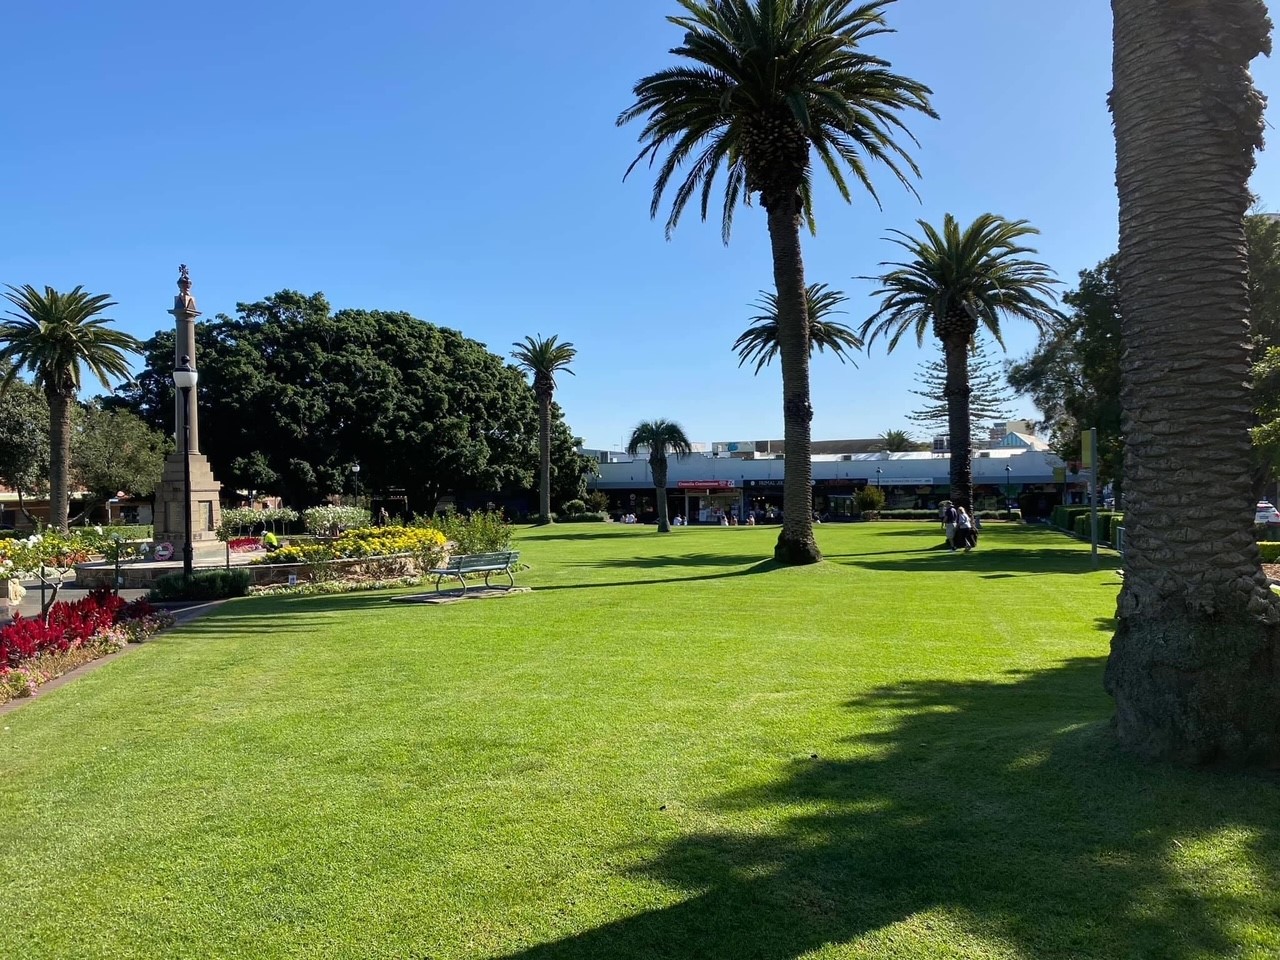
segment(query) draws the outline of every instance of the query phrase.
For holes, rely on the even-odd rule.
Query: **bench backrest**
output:
[[[510,551],[484,554],[460,555],[451,557],[446,565],[448,569],[455,569],[462,573],[474,570],[503,569],[514,565],[518,560],[520,555],[518,551]]]

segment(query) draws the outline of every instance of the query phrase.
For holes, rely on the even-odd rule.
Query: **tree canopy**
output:
[[[221,315],[196,327],[202,448],[223,484],[282,496],[294,506],[307,506],[349,486],[352,465],[361,464],[361,486],[367,491],[403,489],[413,511],[430,513],[441,495],[532,489],[539,415],[533,392],[517,369],[458,331],[424,322],[406,313],[359,310],[332,311],[324,296],[285,290],[258,302],[237,304],[236,317]],[[146,367],[133,384],[119,391],[118,403],[167,433],[173,430],[173,332],[161,331],[145,343]],[[566,475],[581,465],[576,459],[558,465]]]
[[[1001,364],[989,354],[983,341],[979,339],[969,357],[970,397],[969,405],[970,421],[973,426],[1010,419],[1013,393],[1006,380]],[[925,404],[908,415],[908,419],[933,433],[945,433],[949,428],[949,408],[945,394],[947,368],[945,357],[939,356],[932,361],[920,364],[917,385],[911,392],[925,400]]]

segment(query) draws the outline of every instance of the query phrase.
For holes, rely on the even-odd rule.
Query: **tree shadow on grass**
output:
[[[714,567],[738,567],[760,562],[759,551],[747,554],[706,553],[612,558],[599,560],[576,561],[568,565],[598,568],[621,568],[654,569],[685,567],[691,568]],[[772,561],[766,562],[776,567]]]
[[[697,573],[698,567],[689,567],[690,575],[616,581],[537,585],[532,588],[534,593],[553,591],[639,586],[706,581],[748,576],[765,573],[779,569],[780,565],[772,560],[762,560],[748,567],[713,573]],[[666,564],[646,564],[638,562],[621,562],[616,565],[623,567],[646,567],[654,569],[676,569],[682,565],[669,558]],[[732,558],[735,565],[745,562],[742,558]],[[717,563],[707,563],[701,568],[721,566]],[[587,566],[609,566],[612,564],[587,564]]]
[[[868,555],[841,557],[838,562],[874,570],[897,571],[943,571],[960,570],[985,574],[1027,575],[1096,573],[1106,569],[1094,570],[1088,552],[989,545],[980,541],[979,549],[968,553],[931,550],[898,553],[894,558],[864,559]]]
[[[723,957],[792,960],[828,945],[844,944],[906,921],[892,936],[899,952],[910,937],[924,937],[919,946],[893,955],[975,955],[1012,948],[1037,959],[1155,957],[1177,960],[1231,954],[1248,928],[1262,949],[1280,939],[1274,890],[1280,882],[1280,786],[1275,780],[1145,765],[1116,750],[1098,691],[1102,661],[1088,658],[1000,682],[912,682],[878,689],[848,705],[885,721],[881,731],[849,738],[837,751],[842,758],[793,760],[774,783],[726,795],[713,804],[725,818],[777,823],[772,832],[710,832],[685,835],[638,869],[688,896],[674,905],[624,917],[577,935],[507,955],[522,960],[644,960]],[[866,951],[890,947],[886,940],[860,946]]]

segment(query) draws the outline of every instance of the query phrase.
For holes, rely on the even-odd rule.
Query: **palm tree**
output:
[[[827,319],[831,314],[844,312],[835,308],[849,299],[842,291],[828,289],[826,284],[810,284],[806,291],[806,313],[808,319],[811,351],[815,348],[820,352],[829,349],[844,362],[849,352],[862,349],[862,341],[853,330],[844,325]],[[774,359],[778,352],[778,300],[776,294],[761,290],[762,298],[753,306],[763,312],[751,318],[753,324],[739,336],[732,347],[740,356],[739,367],[754,359],[756,376]]]
[[[551,453],[552,402],[556,386],[555,375],[561,371],[574,375],[569,366],[577,354],[574,345],[568,342],[558,343],[556,335],[546,338],[527,336],[523,342],[513,342],[514,351],[512,355],[520,369],[532,375],[534,391],[539,404],[539,429],[540,475],[539,499],[540,523],[551,523]]]
[[[113,321],[98,315],[116,304],[106,295],[89,296],[80,286],[65,294],[46,286],[43,294],[30,285],[19,287],[8,286],[5,298],[15,307],[0,324],[0,365],[11,362],[0,389],[7,389],[22,368],[32,373],[35,384],[44,391],[50,410],[50,455],[51,523],[64,533],[68,528],[71,425],[74,403],[82,385],[81,370],[82,364],[109,390],[111,378],[128,379],[130,372],[125,353],[141,354],[143,345],[133,336],[106,326]]]
[[[648,449],[648,459],[656,492],[659,534],[670,532],[666,494],[667,474],[667,454],[670,450],[678,459],[692,454],[692,446],[681,426],[676,422],[663,419],[656,419],[651,421],[643,421],[634,428],[626,448],[628,454],[634,457],[643,449]]]
[[[1184,761],[1280,763],[1280,608],[1262,573],[1252,532],[1247,335],[1250,306],[1244,217],[1250,205],[1249,180],[1264,131],[1263,100],[1250,79],[1250,61],[1270,48],[1268,11],[1262,0],[1185,0],[1176,4],[1114,0],[1114,116],[1121,229],[1118,262],[1123,356],[1121,365],[1126,496],[1124,580],[1105,683],[1116,703],[1116,729],[1121,743],[1142,754]],[[1213,477],[1212,496],[1190,496],[1187,478]]]
[[[918,449],[919,445],[906,430],[892,429],[880,434],[881,448],[886,452],[893,453],[914,451]]]
[[[907,331],[913,330],[920,345],[929,329],[941,343],[946,363],[945,392],[949,421],[951,500],[970,509],[972,505],[972,484],[969,356],[981,325],[1002,345],[1001,317],[1023,318],[1043,332],[1057,316],[1053,288],[1057,282],[1048,266],[1022,256],[1036,251],[1020,244],[1022,238],[1039,233],[1025,221],[1010,221],[992,214],[980,215],[963,231],[953,215],[946,214],[941,232],[924,221],[918,221],[925,238],[915,239],[897,230],[890,240],[908,251],[909,261],[881,263],[894,269],[875,279],[881,286],[874,294],[884,299],[859,332],[871,342],[880,336],[888,337],[888,351],[892,351]]]
[[[894,0],[678,0],[686,13],[668,18],[685,36],[673,52],[683,62],[641,79],[634,88],[635,103],[619,116],[619,125],[643,118],[642,148],[627,173],[642,163],[659,164],[649,212],[656,218],[671,180],[679,170],[683,179],[675,190],[666,224],[668,236],[695,197],[706,220],[718,174],[725,173],[721,218],[722,236],[727,243],[736,205],[758,199],[766,211],[772,247],[785,432],[784,519],[774,557],[784,564],[810,563],[822,559],[813,536],[810,437],[809,331],[800,232],[802,221],[814,230],[811,156],[814,152],[846,202],[852,197],[848,176],[875,198],[869,167],[880,162],[906,187],[919,170],[895,136],[910,136],[902,116],[913,111],[933,116],[928,87],[892,72],[887,61],[862,51],[863,41],[888,32],[884,11]]]

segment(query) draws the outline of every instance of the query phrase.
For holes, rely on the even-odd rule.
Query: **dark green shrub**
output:
[[[608,521],[608,515],[603,513],[593,512],[584,512],[578,514],[567,516],[562,516],[557,522],[561,524],[578,523],[600,523]]]
[[[860,512],[864,514],[875,513],[883,510],[886,501],[885,494],[878,486],[867,486],[856,493],[855,500]]]
[[[1261,553],[1263,563],[1280,563],[1280,542],[1268,542],[1259,544],[1259,549]]]
[[[587,495],[586,502],[590,512],[606,514],[609,512],[609,497],[602,491],[596,490]]]
[[[1112,512],[1098,511],[1098,538],[1100,543],[1112,542],[1111,525],[1115,519],[1115,526],[1123,525],[1123,515]],[[1072,531],[1077,536],[1085,540],[1091,540],[1091,515],[1087,508],[1083,513],[1074,518]]]
[[[561,513],[567,517],[573,517],[587,512],[587,505],[582,499],[571,499],[563,504]]]
[[[1051,516],[1051,525],[1073,533],[1075,519],[1082,514],[1088,514],[1091,509],[1087,506],[1074,505],[1070,506],[1059,505],[1053,509]]]
[[[189,579],[181,573],[168,574],[157,579],[153,585],[148,599],[155,601],[197,600],[214,600],[248,595],[251,579],[249,572],[241,569],[216,569],[196,572]]]

